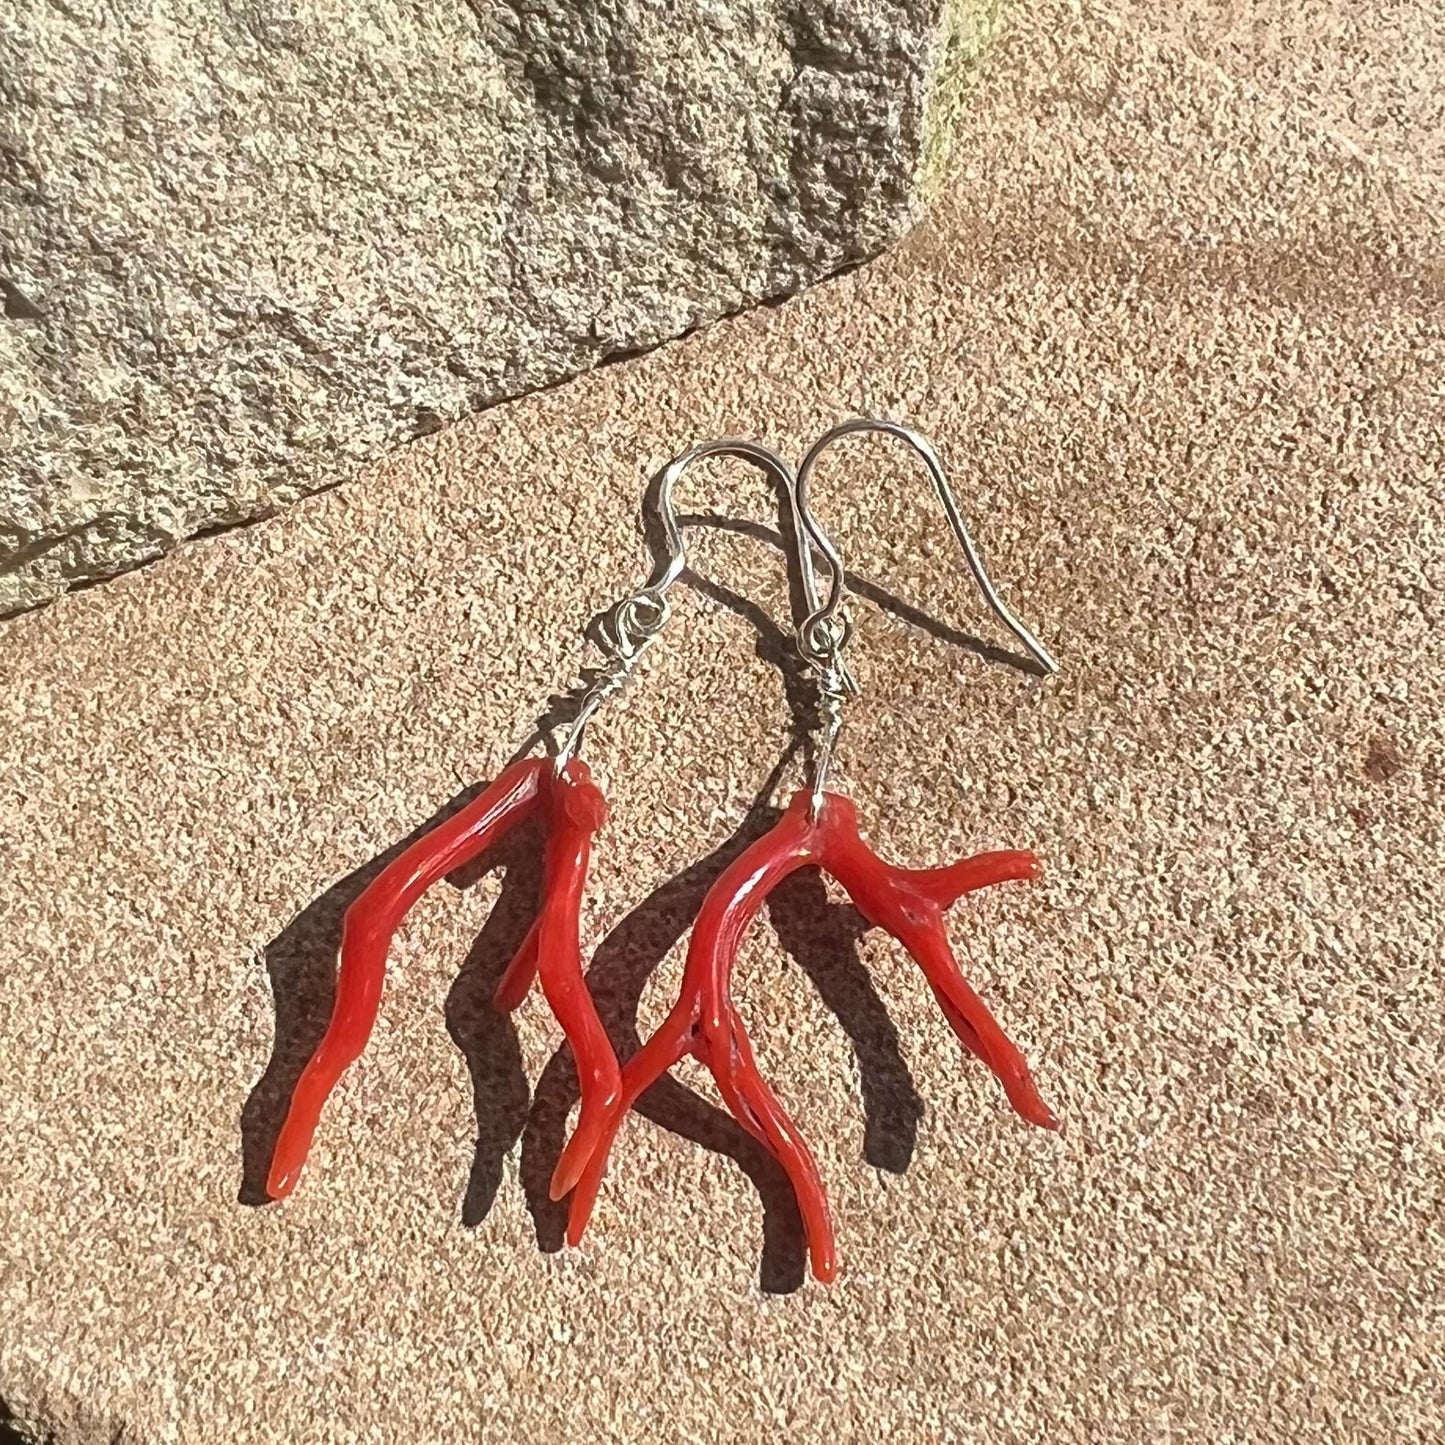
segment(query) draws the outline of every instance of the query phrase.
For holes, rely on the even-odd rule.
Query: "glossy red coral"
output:
[[[273,1154],[266,1190],[276,1200],[293,1191],[309,1151],[323,1106],[346,1068],[359,1057],[369,1038],[377,1016],[391,940],[408,911],[433,883],[482,854],[528,817],[541,816],[546,832],[543,891],[537,918],[497,989],[496,1004],[508,1010],[520,1003],[539,974],[545,995],[572,1048],[583,1102],[575,1144],[579,1153],[601,1134],[601,1123],[617,1105],[621,1086],[619,1065],[584,984],[579,939],[580,902],[590,858],[592,838],[606,820],[606,804],[585,763],[575,758],[557,772],[550,759],[526,759],[510,766],[471,804],[424,835],[387,866],[348,909],[344,919],[335,999],[328,1029],[298,1081]]]
[[[990,852],[938,869],[904,869],[885,864],[859,837],[855,805],[841,796],[825,792],[815,818],[811,792],[797,792],[777,826],[743,853],[719,878],[705,898],[692,932],[680,998],[662,1025],[622,1070],[620,1103],[591,1134],[596,1140],[584,1155],[574,1134],[552,1186],[556,1198],[574,1184],[567,1239],[578,1244],[591,1215],[612,1142],[624,1116],[638,1097],[689,1052],[709,1068],[733,1117],[771,1152],[789,1176],[798,1201],[813,1272],[824,1283],[835,1278],[837,1265],[832,1223],[816,1164],[802,1136],[759,1071],[746,1030],[731,1001],[730,980],[741,939],[769,893],[798,868],[814,865],[838,879],[865,918],[899,939],[921,967],[951,1026],[963,1045],[998,1076],[1014,1109],[1030,1122],[1053,1130],[1059,1123],[1041,1097],[1024,1060],[961,973],[947,939],[942,912],[962,894],[997,882],[1034,877],[1040,865],[1032,852]]]

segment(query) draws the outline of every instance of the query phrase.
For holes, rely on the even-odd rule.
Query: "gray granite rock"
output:
[[[358,0],[345,4],[300,0],[9,0],[0,40],[0,615],[155,557],[184,537],[260,515],[344,476],[351,467],[452,418],[805,284],[884,248],[911,223],[942,161],[965,76],[994,29],[998,0],[646,0]]]

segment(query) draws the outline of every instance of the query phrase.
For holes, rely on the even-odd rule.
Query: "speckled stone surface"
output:
[[[960,119],[962,88],[995,27],[999,0],[694,0],[667,6],[633,0],[579,6],[558,0],[123,0],[104,6],[8,0],[0,35],[0,615],[158,556],[182,537],[267,513],[442,423],[803,285],[882,250],[917,217]]]
[[[1185,44],[1208,18],[1042,1],[1023,9],[965,120],[962,165],[935,220],[883,260],[804,296],[456,426],[258,527],[195,543],[153,567],[10,621],[0,633],[0,1398],[65,1445],[104,1441],[834,1442],[1434,1441],[1444,1410],[1445,1129],[1445,825],[1445,358],[1440,175],[1423,79],[1401,75],[1438,40],[1434,6],[1288,32],[1289,47]],[[538,1000],[504,1023],[485,999],[526,920],[536,857],[520,844],[482,878],[429,895],[398,937],[376,1037],[327,1110],[311,1169],[284,1207],[248,1202],[295,1059],[323,1024],[339,911],[391,849],[504,763],[589,656],[578,630],[643,571],[635,512],[645,477],[688,442],[724,431],[768,437],[795,457],[820,427],[857,410],[906,416],[938,441],[996,579],[1064,666],[1041,687],[1010,667],[921,478],[886,446],[857,442],[819,470],[815,501],[863,584],[854,657],[866,697],[849,712],[839,770],[881,852],[919,866],[985,847],[1033,846],[1045,875],[962,902],[949,917],[967,971],[1027,1055],[1066,1133],[1029,1131],[958,1047],[907,957],[806,878],[748,938],[736,988],[764,1065],[816,1151],[836,1214],[843,1272],[830,1290],[805,1283],[788,1203],[694,1069],[623,1132],[586,1246],[566,1252],[540,1192],[572,1096],[558,1032]],[[612,805],[583,919],[599,997],[623,1047],[663,1017],[701,887],[800,776],[776,659],[787,599],[767,486],[721,464],[695,474],[681,505],[746,526],[700,526],[673,630],[587,741]],[[1325,109],[1309,80],[1343,54]]]

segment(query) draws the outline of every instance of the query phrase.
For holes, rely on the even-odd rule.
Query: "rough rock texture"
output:
[[[0,1397],[59,1444],[750,1445],[888,1440],[905,1445],[1437,1445],[1445,1412],[1445,888],[1445,185],[1430,109],[1444,92],[1441,7],[1290,6],[1287,64],[1254,43],[1192,51],[1216,5],[1034,2],[1022,8],[962,125],[963,168],[924,227],[874,265],[666,348],[446,428],[352,483],[0,628]],[[843,1273],[829,1291],[802,1281],[794,1215],[738,1129],[678,1091],[625,1129],[585,1248],[561,1252],[544,1185],[570,1100],[570,1064],[544,1006],[500,1021],[486,1002],[535,896],[535,854],[520,846],[474,886],[429,894],[398,937],[376,1037],[327,1110],[311,1170],[283,1207],[248,1204],[300,1053],[323,1025],[341,911],[391,848],[506,760],[583,661],[582,622],[639,576],[636,506],[645,475],[688,442],[724,431],[766,436],[795,456],[823,424],[862,409],[906,415],[938,441],[997,581],[1064,666],[1040,687],[968,640],[999,641],[921,476],[885,445],[856,441],[820,468],[814,500],[870,592],[855,608],[862,701],[849,710],[838,766],[880,849],[916,865],[974,848],[1032,845],[1046,862],[1038,882],[976,896],[950,915],[970,975],[1026,1051],[1066,1134],[1027,1130],[958,1047],[913,966],[814,879],[802,878],[750,935],[737,988],[765,1066],[816,1149],[837,1214]],[[629,691],[595,723],[586,750],[612,801],[584,913],[598,993],[621,1045],[657,1023],[678,982],[677,943],[704,884],[799,774],[777,660],[787,599],[766,487],[743,468],[694,475],[680,505],[739,522],[689,531],[698,580]]]
[[[648,0],[169,0],[63,5],[51,0],[8,0],[0,33],[0,614],[156,556],[181,537],[264,513],[440,423],[796,287],[877,252],[906,229],[944,156],[962,80],[994,26],[997,0],[693,0],[663,7]]]

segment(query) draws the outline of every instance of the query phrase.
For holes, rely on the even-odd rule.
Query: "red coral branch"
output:
[[[584,980],[579,934],[580,905],[587,875],[593,837],[606,820],[606,804],[601,792],[591,780],[585,763],[573,759],[552,783],[544,867],[543,900],[535,928],[535,953],[544,995],[572,1050],[579,1083],[580,1115],[572,1140],[559,1161],[555,1178],[568,1180],[562,1192],[572,1184],[618,1102],[621,1091],[620,1066]]]
[[[814,820],[811,793],[798,792],[776,827],[746,850],[719,878],[705,898],[692,932],[680,998],[660,1028],[622,1070],[620,1101],[595,1133],[595,1145],[584,1156],[575,1135],[563,1157],[581,1164],[553,1177],[553,1196],[560,1197],[575,1182],[568,1227],[569,1243],[578,1244],[589,1220],[617,1129],[638,1097],[689,1052],[709,1067],[733,1116],[776,1157],[794,1186],[815,1278],[827,1283],[836,1276],[837,1263],[830,1214],[817,1166],[804,1140],[758,1069],[747,1033],[731,1001],[730,978],[742,937],[769,893],[796,869],[815,864],[839,880],[865,918],[899,938],[921,967],[958,1039],[999,1077],[1014,1108],[1032,1123],[1056,1129],[1057,1121],[1040,1096],[1024,1060],[962,976],[946,938],[942,911],[964,893],[1006,880],[1034,877],[1040,865],[1031,852],[992,852],[932,870],[901,869],[884,863],[859,837],[855,805],[838,795],[826,794]]]
[[[583,982],[578,934],[580,905],[593,835],[605,821],[606,805],[584,762],[573,760],[559,774],[548,759],[527,759],[510,766],[470,805],[423,836],[386,867],[348,909],[343,924],[335,1000],[329,1027],[297,1083],[273,1155],[266,1189],[272,1198],[282,1199],[293,1190],[308,1155],[323,1106],[347,1067],[363,1052],[377,1017],[391,940],[409,910],[436,881],[476,858],[525,820],[541,812],[547,831],[543,895],[538,918],[500,982],[495,1000],[499,1009],[517,1006],[540,971],[544,992],[574,1051],[583,1099],[582,1117],[592,1131],[598,1117],[614,1106],[620,1089],[620,1070]]]

